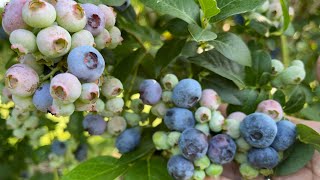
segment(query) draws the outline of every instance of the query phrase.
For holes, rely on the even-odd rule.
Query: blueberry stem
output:
[[[46,75],[41,77],[41,83],[52,77],[56,72],[60,71],[64,64],[64,62],[62,61],[60,61],[55,68],[52,69],[50,73]]]

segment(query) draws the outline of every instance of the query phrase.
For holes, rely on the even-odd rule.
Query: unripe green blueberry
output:
[[[131,127],[139,125],[139,123],[141,120],[141,118],[139,114],[129,112],[125,112],[124,114],[124,118],[126,119],[128,125],[132,126]]]
[[[17,29],[10,33],[9,40],[11,44],[11,49],[15,51],[20,54],[26,54],[35,52],[37,50],[36,37],[33,33],[27,30],[23,29]]]
[[[53,77],[50,84],[50,93],[53,99],[57,100],[65,104],[69,104],[74,102],[80,97],[81,93],[81,84],[79,80],[73,75],[69,73],[62,73]]]
[[[35,57],[31,54],[25,54],[27,55],[20,56],[19,59],[18,59],[20,63],[28,65],[30,67],[37,72],[38,75],[42,75],[44,70],[44,65],[37,62]]]
[[[6,86],[13,95],[21,96],[22,97],[26,97],[30,96],[36,91],[39,81],[39,77],[38,75],[32,68],[25,64],[15,64],[8,69],[5,75],[5,80]]]
[[[282,62],[276,59],[274,59],[271,61],[272,67],[272,75],[277,75],[283,71],[284,70],[284,66]]]
[[[105,108],[105,104],[101,99],[97,99],[96,104],[97,111],[98,113],[103,112]]]
[[[111,42],[111,37],[108,31],[108,30],[105,29],[95,37],[94,40],[96,46],[95,47],[99,50],[103,49],[108,46]]]
[[[211,164],[210,166],[205,169],[206,174],[211,177],[218,177],[222,174],[223,170],[223,166],[218,164]]]
[[[153,106],[152,105],[151,112],[152,114],[158,117],[162,117],[161,118],[165,116],[168,108],[167,108],[165,103],[161,101],[159,102]]]
[[[59,26],[54,25],[41,30],[38,34],[36,39],[38,48],[41,53],[45,56],[49,58],[55,58],[60,57],[68,53],[71,47],[71,37],[68,31],[63,28]]]
[[[18,119],[11,116],[12,117],[9,117],[6,121],[6,125],[11,129],[15,129],[19,128],[19,127],[22,123],[22,122],[18,120]]]
[[[14,108],[11,113],[11,117],[20,121],[24,121],[26,119],[30,116],[30,111],[24,111],[20,109]]]
[[[37,116],[32,116],[28,118],[24,121],[23,128],[24,129],[33,129],[37,127],[39,122],[39,120]]]
[[[266,0],[265,2],[256,8],[256,11],[259,13],[265,13],[269,8],[270,3],[269,0]]]
[[[158,131],[154,133],[152,137],[153,141],[154,144],[156,149],[159,150],[165,150],[170,148],[170,146],[167,142],[167,140],[168,136],[166,132],[160,131]]]
[[[304,68],[304,63],[300,60],[294,60],[291,62],[291,66],[298,66],[302,68]]]
[[[78,101],[77,99],[74,103],[75,109],[75,111],[84,111],[95,112],[97,111],[96,102],[89,102],[87,103],[82,101],[78,99]]]
[[[194,170],[193,179],[196,180],[201,180],[205,179],[206,174],[205,173],[203,170],[196,170],[198,169]]]
[[[53,24],[56,18],[56,12],[54,6],[47,2],[42,0],[30,0],[23,6],[22,11],[22,15],[24,22],[26,22],[29,26],[37,28],[45,28]]]
[[[167,139],[167,143],[172,147],[178,144],[179,139],[181,135],[181,133],[176,131],[173,131],[169,133]]]
[[[16,138],[21,139],[23,139],[24,138],[26,134],[26,130],[21,128],[19,129],[14,129],[13,134]]]
[[[26,97],[21,97],[16,95],[12,95],[12,99],[15,104],[15,109],[22,111],[29,111],[34,110],[35,107],[32,100],[32,96]]]
[[[237,147],[238,151],[243,152],[247,152],[251,147],[245,140],[243,137],[241,137],[237,139],[236,142]]]
[[[83,8],[76,2],[72,0],[60,0],[56,3],[55,7],[57,15],[57,23],[68,31],[71,32],[76,32],[82,30],[85,26],[87,22],[87,19]]]
[[[121,113],[123,109],[124,105],[124,103],[123,99],[119,97],[114,97],[116,98],[109,99],[106,103],[106,107],[105,107],[107,111],[110,111],[114,113]]]
[[[51,114],[58,116],[69,116],[73,114],[75,110],[75,105],[72,103],[68,104],[64,104],[55,99],[53,99],[52,107],[51,105],[49,108],[49,110]]]
[[[203,170],[209,167],[211,163],[209,157],[208,159],[208,155],[207,157],[206,155],[202,157],[195,160],[194,163],[195,167],[199,168],[199,169]]]
[[[173,147],[169,150],[172,156],[177,155],[183,154],[181,152],[181,148],[180,150],[179,146],[175,146]]]
[[[82,102],[87,103],[92,103],[96,102],[99,97],[100,93],[99,92],[99,88],[97,84],[95,83],[84,83],[83,85],[82,83],[82,88],[80,97],[79,98]]]
[[[242,152],[237,152],[235,156],[235,161],[240,164],[247,163],[247,154]]]
[[[173,90],[173,88],[177,85],[179,81],[176,75],[172,74],[166,74],[162,79],[161,81],[163,86],[165,90]]]
[[[305,69],[303,67],[293,65],[295,66],[291,66],[282,71],[272,82],[272,83],[274,86],[282,88],[283,87],[286,85],[296,85],[301,83],[304,79],[306,75]]]
[[[112,135],[117,136],[120,134],[126,129],[127,125],[126,121],[123,117],[119,116],[114,116],[113,118],[112,116],[108,122],[107,129],[108,133]]]
[[[224,125],[224,129],[226,130],[226,134],[227,134],[234,139],[236,139],[240,137],[240,123],[242,122],[234,119],[226,119]]]
[[[172,103],[172,91],[163,91],[162,94],[162,101],[166,103]]]
[[[73,49],[80,46],[91,46],[95,47],[95,44],[93,35],[87,30],[83,30],[79,31],[73,34],[71,38],[71,49]]]
[[[109,33],[111,38],[111,42],[112,43],[108,44],[107,48],[109,49],[113,49],[117,47],[119,45],[120,45],[123,40],[123,39],[121,35],[121,31],[115,26],[114,26],[109,29]]]
[[[134,111],[132,112],[139,113],[144,109],[144,105],[141,99],[134,99],[131,101],[130,108],[132,110]]]
[[[259,174],[259,171],[248,164],[246,163],[242,164],[241,163],[239,170],[240,170],[240,174],[245,178],[250,179],[256,178]]]
[[[213,111],[212,114],[211,118],[209,122],[209,126],[211,130],[211,131],[216,132],[220,132],[222,130],[222,126],[224,122],[224,118],[220,111]]]
[[[3,87],[1,97],[1,102],[5,104],[12,100],[12,94],[8,88],[7,87]]]
[[[216,92],[212,89],[204,89],[202,92],[201,98],[199,102],[201,106],[206,107],[213,111],[218,109],[218,108],[220,104],[220,98]]]
[[[105,76],[101,90],[102,94],[106,97],[108,98],[112,98],[117,96],[121,94],[123,91],[123,87],[122,82],[118,79],[114,77],[110,76],[106,77]]]
[[[259,171],[261,175],[266,176],[274,175],[272,174],[274,173],[273,169],[260,169]]]
[[[210,130],[209,125],[208,123],[197,123],[195,126],[195,128],[201,131],[208,136],[210,134]]]
[[[195,115],[195,119],[198,121],[196,122],[203,123],[210,121],[211,117],[211,110],[209,108],[205,107],[200,107],[196,110]]]
[[[98,5],[98,6],[104,14],[105,15],[105,19],[106,25],[105,23],[105,28],[108,29],[112,28],[115,24],[116,20],[116,14],[113,9],[112,7],[109,7],[103,4],[102,4]]]

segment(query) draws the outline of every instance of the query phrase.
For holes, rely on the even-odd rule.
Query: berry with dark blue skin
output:
[[[98,79],[102,74],[104,70],[105,66],[105,61],[100,52],[91,46],[79,46],[70,51],[70,52],[67,59],[68,66],[68,70],[74,75],[81,81],[86,82],[92,82]]]
[[[283,151],[289,148],[295,141],[297,133],[296,130],[296,125],[291,122],[287,120],[282,120],[278,122],[277,121],[277,126],[278,130],[277,134],[272,144],[271,145],[275,150],[279,151]]]
[[[100,135],[104,133],[107,125],[107,123],[102,116],[98,115],[87,115],[84,119],[82,123],[84,129],[89,132],[90,135]]]
[[[254,147],[260,148],[264,148],[270,146],[274,140],[276,136],[277,132],[277,126],[275,121],[269,116],[265,114],[256,112],[247,116],[240,124],[240,132],[243,137],[247,142],[249,144]]]
[[[172,99],[175,105],[179,107],[186,108],[190,108],[192,107],[200,100],[202,92],[201,85],[196,80],[192,79],[183,79],[177,84],[173,90]]]
[[[81,161],[85,160],[86,159],[87,159],[88,146],[85,144],[79,144],[79,145],[76,150],[75,149],[74,155],[76,159],[76,160]]]
[[[188,159],[193,161],[202,157],[205,156],[208,149],[208,142],[207,137],[204,133],[197,129],[193,128],[189,128],[189,129],[184,130],[181,135],[179,141],[179,146],[184,157]]]
[[[33,96],[33,103],[36,108],[40,111],[45,112],[47,112],[49,107],[52,105],[53,99],[50,93],[50,83],[46,82],[48,83],[43,83],[35,92]]]
[[[243,16],[240,14],[238,14],[234,16],[234,20],[237,25],[239,25],[243,26],[245,24],[245,20]]]
[[[220,164],[225,164],[230,162],[234,159],[236,152],[236,144],[232,138],[228,135],[224,134],[220,134],[213,136],[209,141],[209,146],[207,154],[209,158],[213,163]]]
[[[278,164],[279,160],[278,154],[276,150],[275,150],[271,147],[267,147],[265,148],[253,148],[248,151],[247,158],[250,165],[256,168],[264,168],[271,169],[275,167]]]
[[[135,127],[133,128],[127,129],[118,136],[116,140],[116,146],[120,153],[122,154],[127,153],[133,150],[139,145],[141,137],[141,131],[140,127]]]
[[[193,176],[194,172],[194,167],[193,163],[186,159],[181,155],[175,155],[170,158],[167,164],[167,168],[168,172],[174,179],[179,180],[187,180],[191,178]]]
[[[54,141],[53,142],[51,146],[51,151],[56,154],[59,155],[64,155],[66,151],[67,147],[67,144],[66,146],[65,142],[60,141],[56,140]]]
[[[182,132],[183,131],[188,128],[191,128],[195,126],[195,119],[192,112],[190,110],[182,108],[170,108],[166,113],[165,118],[164,116],[164,121],[166,125],[170,130],[174,130]]]
[[[145,104],[152,105],[156,104],[161,98],[162,93],[162,89],[160,85],[156,80],[150,79],[145,79],[140,85],[139,91],[140,93],[140,98]]]

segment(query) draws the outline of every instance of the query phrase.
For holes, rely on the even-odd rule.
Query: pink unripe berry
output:
[[[92,36],[96,36],[104,30],[105,26],[105,18],[104,14],[101,9],[97,6],[93,4],[89,3],[87,3],[81,5],[85,12],[87,18],[87,22],[85,28],[85,29],[89,31],[94,35]]]
[[[217,110],[220,104],[220,99],[217,93],[212,89],[206,89],[202,91],[202,95],[200,101],[200,105],[208,108],[211,110]]]
[[[2,26],[4,30],[7,34],[9,34],[13,31],[17,29],[24,29],[28,28],[28,25],[23,21],[22,14],[22,9],[27,0],[11,0],[5,7],[2,19]]]
[[[93,83],[84,83],[83,85],[82,83],[82,88],[80,98],[79,98],[82,102],[87,103],[91,103],[96,102],[99,97],[100,93],[99,92],[99,88],[97,84]]]
[[[234,112],[230,114],[229,115],[226,119],[233,119],[238,121],[242,121],[246,116],[247,115],[242,112]]]
[[[256,112],[260,112],[264,113],[268,115],[273,119],[276,121],[278,121],[282,119],[284,114],[283,115],[283,110],[281,106],[277,101],[269,99],[270,100],[265,100],[259,103],[259,104],[257,108]]]
[[[98,6],[104,14],[105,18],[105,28],[108,29],[109,29],[115,25],[116,19],[116,14],[113,9],[112,7],[109,7],[103,4],[102,4],[98,5]]]

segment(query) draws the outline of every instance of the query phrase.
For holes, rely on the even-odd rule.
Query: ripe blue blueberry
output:
[[[88,131],[90,135],[100,135],[104,133],[107,125],[107,123],[102,116],[98,115],[87,115],[84,119],[82,123],[84,130]]]
[[[175,105],[179,107],[186,108],[190,108],[192,107],[200,100],[202,92],[201,86],[196,80],[190,79],[183,79],[174,87],[173,92],[172,99]]]
[[[116,140],[116,146],[120,153],[122,154],[127,153],[133,150],[139,145],[141,137],[141,131],[140,127],[135,127],[133,128],[127,129],[118,136]]]
[[[167,168],[168,172],[174,179],[179,180],[187,180],[191,178],[193,176],[194,172],[194,165],[190,161],[186,159],[181,155],[175,155],[170,158],[167,164]]]
[[[166,125],[170,130],[174,130],[182,132],[183,131],[188,128],[191,128],[195,126],[195,119],[192,112],[190,110],[182,108],[170,108],[166,113],[165,118],[164,116],[164,121]]]
[[[74,155],[76,159],[76,160],[81,161],[85,160],[87,158],[88,146],[85,144],[79,144],[77,148],[74,153]]]
[[[105,63],[104,59],[100,53],[100,52],[91,46],[79,46],[70,51],[70,52],[67,59],[68,67],[69,71],[77,77],[80,81],[87,82],[92,82],[96,80],[101,76],[103,72],[105,67]]]
[[[277,132],[277,126],[275,121],[269,116],[265,114],[256,112],[247,116],[240,124],[240,132],[243,137],[251,146],[259,148],[264,148],[270,146],[274,140],[276,136]]]
[[[275,167],[278,164],[279,160],[278,154],[276,150],[275,150],[271,147],[267,147],[265,148],[253,148],[248,151],[247,158],[250,165],[256,168],[264,168],[271,169]]]
[[[61,141],[55,140],[54,140],[51,146],[51,151],[56,154],[59,155],[64,155],[66,151],[67,147],[66,143]]]
[[[50,83],[43,83],[35,92],[33,96],[33,103],[38,110],[43,112],[47,112],[49,107],[52,105],[53,99],[51,95],[50,94]]]
[[[208,149],[208,143],[207,136],[201,131],[197,129],[193,128],[189,128],[189,129],[184,130],[181,135],[179,141],[179,146],[184,157],[192,161],[193,161],[202,157],[205,156]]]
[[[150,79],[145,79],[140,85],[139,91],[140,93],[140,98],[145,104],[152,105],[156,104],[161,98],[162,93],[162,89],[160,85],[156,80]]]
[[[278,130],[277,134],[272,144],[271,145],[275,150],[279,151],[283,151],[290,147],[295,141],[297,133],[296,132],[296,125],[291,122],[287,120],[282,120],[278,122],[277,121],[277,126]]]
[[[209,146],[207,154],[209,158],[213,163],[220,164],[225,164],[231,162],[234,158],[236,151],[236,145],[232,138],[229,136],[225,134],[220,134],[213,136],[209,141]]]

